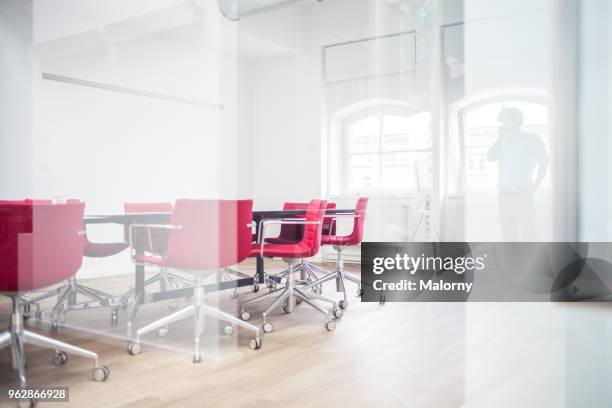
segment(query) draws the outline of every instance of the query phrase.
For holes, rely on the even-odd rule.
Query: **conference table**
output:
[[[134,306],[131,314],[135,314],[140,304],[150,303],[193,296],[193,287],[174,288],[163,291],[147,293],[145,282],[145,266],[140,263],[135,263],[133,298],[128,301]],[[171,219],[171,213],[121,213],[123,214],[99,215],[85,215],[84,220],[85,225],[106,224],[120,224],[127,230],[134,224],[169,224]],[[234,280],[226,280],[208,284],[203,286],[205,292],[224,290],[247,286],[254,286],[265,283],[264,259],[259,255],[256,259],[256,274],[252,277],[241,276]],[[305,210],[269,210],[265,211],[253,211],[253,219],[255,232],[253,238],[254,242],[259,242],[260,224],[263,220],[288,218],[305,215]],[[133,251],[137,255],[143,255],[146,247],[146,233],[141,229],[135,229],[132,238]],[[328,209],[325,214],[330,216],[354,213],[354,209]],[[125,305],[126,299],[122,296],[108,302],[110,306]]]

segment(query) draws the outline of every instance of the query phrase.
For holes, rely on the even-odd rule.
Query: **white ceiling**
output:
[[[34,0],[34,52],[39,61],[96,49],[147,36],[160,40],[175,42],[181,46],[205,47],[216,52],[230,52],[242,59],[250,61],[285,57],[297,54],[302,47],[303,39],[304,14],[300,7],[288,8],[251,17],[239,22],[231,22],[221,16],[215,1],[167,0],[127,1],[111,0]]]

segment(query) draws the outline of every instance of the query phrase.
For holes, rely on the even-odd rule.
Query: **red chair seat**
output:
[[[105,257],[112,256],[119,253],[128,248],[129,244],[121,242],[111,243],[95,243],[87,242],[84,249],[84,256],[97,258],[98,257]]]
[[[156,266],[166,266],[164,261],[166,261],[164,257],[149,255],[137,255],[133,258],[136,263],[143,263]]]
[[[369,199],[366,197],[359,197],[355,206],[355,217],[353,223],[353,230],[349,235],[343,236],[335,235],[335,230],[332,235],[323,235],[320,242],[324,245],[349,246],[355,246],[360,244],[363,238],[365,217],[367,206]]]
[[[283,245],[296,244],[301,240],[294,240],[286,238],[280,237],[276,237],[278,238],[266,238],[266,243],[270,244]]]
[[[321,241],[321,237],[322,223],[327,202],[322,200],[313,200],[307,205],[305,219],[311,223],[304,226],[302,237],[298,243],[282,244],[274,244],[268,243],[264,244],[263,253],[263,257],[300,258],[305,258],[314,256],[318,252]],[[249,257],[261,256],[261,244],[257,243],[252,243]],[[279,237],[281,240],[286,238]]]

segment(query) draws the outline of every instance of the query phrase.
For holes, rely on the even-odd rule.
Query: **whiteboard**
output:
[[[325,46],[324,51],[324,81],[331,82],[359,78],[383,75],[402,72],[413,72],[416,68],[416,36],[414,32],[408,32],[361,40]]]

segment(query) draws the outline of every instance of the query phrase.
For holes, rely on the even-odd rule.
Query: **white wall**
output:
[[[32,2],[24,0],[1,1],[0,6],[0,68],[1,85],[0,100],[0,199],[12,199],[16,197],[24,197],[32,194],[32,153],[32,66],[30,58],[30,50],[32,43]]]
[[[316,161],[297,161],[291,152],[308,149],[314,138],[304,138],[299,126],[300,116],[308,113],[299,111],[306,92],[300,83],[300,65],[304,44],[304,12],[302,7],[293,7],[248,17],[236,24],[241,35],[238,40],[241,60],[241,76],[246,80],[240,84],[241,105],[245,108],[240,111],[241,143],[248,150],[240,164],[246,193],[254,199],[255,208],[265,209],[281,207],[283,195],[294,196],[298,200],[309,196],[309,184],[312,177],[300,181],[305,164],[311,166],[317,177],[320,168],[317,154],[306,156]],[[258,52],[253,52],[253,44],[257,44]]]

